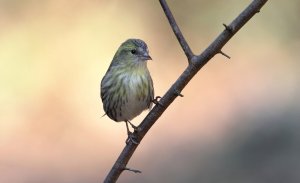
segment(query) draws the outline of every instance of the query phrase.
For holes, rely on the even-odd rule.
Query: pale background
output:
[[[163,95],[186,67],[187,61],[169,26],[158,1],[120,0],[103,1],[99,0],[82,1],[78,0],[0,0],[0,7],[0,161],[0,183],[91,183],[102,182],[125,144],[126,132],[124,123],[116,123],[106,117],[100,118],[104,114],[99,96],[99,84],[118,46],[128,38],[141,38],[147,42],[153,60],[148,63],[155,85],[156,95]],[[300,73],[299,1],[270,1],[222,50],[231,56],[230,60],[218,55],[205,66],[183,91],[185,98],[178,98],[167,110],[148,133],[130,161],[128,167],[139,169],[144,172],[138,175],[125,171],[120,178],[120,182],[218,182],[226,183],[256,182],[300,182],[300,154],[300,108]],[[222,23],[230,23],[251,1],[232,0],[226,1],[168,0],[170,7],[193,51],[198,54],[207,47],[223,29]],[[148,112],[144,112],[141,116],[132,121],[138,125]]]

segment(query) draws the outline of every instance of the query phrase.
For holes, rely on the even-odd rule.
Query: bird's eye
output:
[[[136,54],[137,51],[134,49],[132,50],[131,51],[132,54]]]

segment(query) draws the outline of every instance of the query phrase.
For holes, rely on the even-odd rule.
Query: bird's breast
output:
[[[149,108],[149,104],[151,100],[149,96],[150,95],[149,90],[150,92],[149,87],[153,86],[149,86],[149,82],[147,78],[148,76],[141,75],[135,74],[131,74],[127,79],[123,79],[124,88],[126,88],[124,101],[125,100],[124,104],[121,109],[123,115],[122,117],[126,120],[130,120],[137,116],[138,115],[144,110]]]

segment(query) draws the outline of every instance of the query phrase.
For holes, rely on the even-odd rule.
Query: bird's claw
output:
[[[124,122],[126,123],[126,125],[128,138],[127,138],[125,142],[126,142],[127,145],[131,140],[132,143],[138,145],[136,144],[140,144],[136,141],[136,138],[134,134],[129,130],[128,123],[130,124],[135,131],[135,132],[139,132],[137,131],[138,129],[139,128],[134,125],[128,120]]]
[[[132,132],[131,132],[129,133],[128,134],[128,138],[126,139],[126,143],[127,145],[130,141],[134,144],[137,145],[140,143],[136,141],[136,138]]]
[[[155,104],[158,105],[159,105],[163,107],[163,105],[159,102],[158,98],[159,99],[162,97],[158,96],[156,97],[151,101]]]

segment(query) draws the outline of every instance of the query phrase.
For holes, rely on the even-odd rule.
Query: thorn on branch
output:
[[[139,170],[133,169],[125,167],[123,170],[132,171],[130,172],[139,173],[143,173]]]
[[[224,29],[231,33],[233,32],[233,31],[232,27],[227,25],[223,23],[223,26],[226,28]]]
[[[220,50],[219,53],[229,59],[232,58],[230,56]]]
[[[185,96],[180,93],[180,91],[176,90],[175,90],[175,94],[178,96],[183,97]]]
[[[260,13],[260,10],[257,10],[256,13]]]

